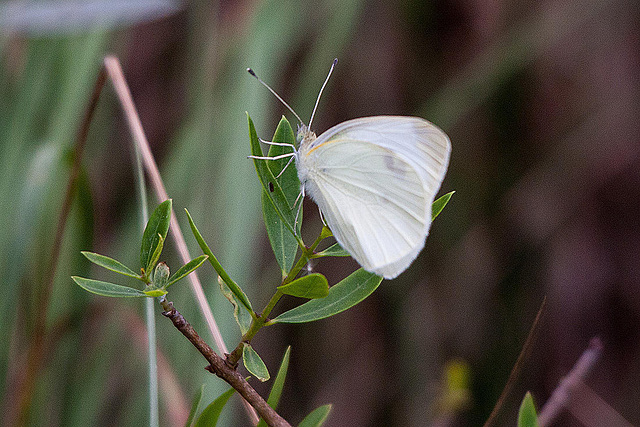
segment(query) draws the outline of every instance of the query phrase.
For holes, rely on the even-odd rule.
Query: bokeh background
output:
[[[4,414],[15,411],[37,314],[47,311],[43,364],[37,367],[35,388],[27,397],[30,426],[143,425],[148,423],[143,302],[107,299],[88,294],[70,281],[71,274],[116,281],[115,276],[91,267],[79,250],[95,250],[136,266],[140,232],[130,136],[110,83],[105,86],[90,131],[82,178],[67,228],[50,303],[41,305],[57,219],[70,169],[69,152],[104,55],[111,53],[120,57],[146,132],[177,212],[187,206],[214,252],[259,308],[267,302],[280,276],[261,221],[260,188],[250,160],[245,110],[251,114],[260,136],[269,139],[285,109],[244,70],[251,66],[307,120],[333,57],[340,58],[313,123],[317,133],[349,118],[381,114],[417,115],[435,122],[449,134],[453,147],[450,169],[440,192],[457,191],[447,208],[434,224],[425,249],[410,269],[393,281],[386,281],[365,302],[335,317],[310,324],[272,327],[260,333],[253,344],[274,373],[287,346],[292,345],[291,367],[279,412],[294,424],[320,404],[334,403],[328,426],[482,425],[504,386],[545,296],[546,305],[533,347],[495,425],[514,425],[522,396],[529,389],[540,407],[595,335],[603,338],[604,354],[586,381],[590,388],[631,424],[640,424],[640,8],[634,0],[539,1],[369,0],[175,2],[171,1],[90,1],[0,2],[0,299],[0,379]],[[205,382],[208,402],[227,388],[204,370],[204,359],[158,314],[162,425],[182,425],[194,393]],[[227,345],[233,347],[240,336],[229,305],[220,294],[210,267],[199,270]],[[171,300],[210,341],[187,281],[172,288]],[[313,266],[335,283],[357,267],[350,259],[323,259]],[[224,414],[223,425],[247,425],[247,419],[236,399]],[[305,235],[317,233],[319,222],[315,207],[307,201]],[[557,425],[581,425],[573,415],[564,412]],[[165,259],[175,269],[179,262],[170,244]],[[276,307],[280,312],[302,302],[291,297]],[[452,390],[446,379],[453,371],[462,390]],[[199,252],[192,236],[186,235],[193,255]],[[188,233],[186,218],[179,213],[180,226]]]

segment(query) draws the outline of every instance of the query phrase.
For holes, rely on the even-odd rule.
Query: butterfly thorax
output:
[[[310,149],[316,139],[316,134],[303,124],[298,126],[297,138],[299,142],[299,147],[295,157],[299,180],[303,186],[308,179],[309,171],[309,164],[303,160],[307,158]]]

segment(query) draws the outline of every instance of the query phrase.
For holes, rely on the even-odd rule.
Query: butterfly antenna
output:
[[[319,103],[320,98],[324,89],[327,84],[330,77],[337,63],[338,59],[336,58],[335,58],[332,64],[328,74],[322,86],[316,101],[308,126],[309,129],[311,129],[311,125],[317,108]]]
[[[268,89],[281,103],[291,111],[301,124],[305,124],[304,123],[297,113],[277,94],[274,90],[258,77],[254,71],[250,68],[247,68],[247,72],[257,79],[260,83]]]

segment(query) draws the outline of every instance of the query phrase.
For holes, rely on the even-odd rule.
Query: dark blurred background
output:
[[[250,66],[307,120],[319,89],[334,57],[340,60],[319,106],[313,129],[319,133],[346,119],[377,114],[418,115],[436,123],[450,135],[453,148],[450,167],[440,192],[457,191],[433,226],[424,251],[400,278],[386,282],[362,304],[335,317],[305,325],[278,326],[261,331],[253,344],[274,374],[287,344],[292,346],[291,367],[279,412],[294,424],[320,404],[334,403],[327,426],[480,425],[486,420],[506,382],[545,296],[546,304],[531,351],[495,425],[515,425],[518,405],[529,389],[540,407],[595,335],[602,339],[605,351],[585,383],[631,424],[640,424],[640,102],[640,5],[633,0],[573,1],[360,1],[356,0],[187,2],[90,0],[0,3],[0,267],[1,271],[0,359],[4,412],[18,387],[32,335],[58,214],[69,172],[69,152],[104,55],[112,53],[120,58],[150,142],[193,255],[199,253],[181,208],[188,208],[217,257],[249,295],[255,307],[264,307],[280,277],[261,221],[259,184],[250,160],[245,110],[251,114],[260,136],[269,139],[285,109],[243,70]],[[104,89],[90,130],[82,180],[67,229],[47,318],[46,353],[30,402],[29,425],[147,425],[146,352],[142,302],[93,297],[72,283],[71,274],[116,281],[110,273],[91,268],[79,250],[94,250],[136,266],[140,232],[130,136],[110,83]],[[204,370],[204,359],[158,314],[162,425],[182,425],[196,390],[205,382],[208,402],[227,388]],[[199,272],[228,346],[234,347],[241,336],[209,266]],[[187,281],[171,289],[171,300],[211,342]],[[335,283],[357,267],[350,259],[322,259],[313,266]],[[240,404],[234,402],[224,413],[223,425],[248,425]],[[315,207],[308,201],[304,235],[313,236],[320,227]],[[565,410],[557,425],[584,425]],[[165,256],[174,270],[180,264],[171,244]],[[275,309],[281,312],[302,302],[291,297]],[[265,396],[269,385],[256,385]]]

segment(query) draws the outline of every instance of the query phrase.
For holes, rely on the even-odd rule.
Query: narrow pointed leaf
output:
[[[348,257],[351,255],[337,243],[328,248],[314,255],[316,256],[313,257],[323,257],[327,256],[344,257]]]
[[[534,402],[531,393],[527,392],[522,402],[519,410],[517,427],[538,427],[539,425],[536,411]]]
[[[249,328],[250,328],[253,317],[247,310],[240,308],[242,304],[238,300],[236,296],[222,279],[218,276],[218,282],[221,291],[224,297],[227,298],[234,308],[233,313],[236,321],[239,327],[242,334],[243,335],[248,332]]]
[[[116,260],[112,258],[106,256],[91,252],[87,251],[80,251],[87,259],[93,263],[111,271],[133,278],[140,279],[140,276],[123,264]]]
[[[359,303],[376,290],[383,278],[362,269],[359,269],[343,280],[330,288],[328,297],[312,300],[284,313],[273,319],[272,323],[301,323],[313,321],[325,318],[339,313]]]
[[[329,286],[326,277],[318,273],[313,273],[295,280],[285,285],[280,286],[277,288],[285,294],[302,298],[312,299],[325,298],[329,293]]]
[[[208,255],[202,255],[190,261],[184,265],[170,277],[166,286],[167,288],[179,280],[185,277],[192,272],[198,268],[208,259]]]
[[[185,427],[191,427],[192,424],[194,419],[197,412],[198,407],[202,399],[203,391],[204,393],[205,384],[203,384],[200,388],[196,393],[193,400],[189,415],[185,423]]]
[[[141,257],[140,259],[141,265],[147,273],[153,266],[151,263],[152,258],[156,250],[160,240],[159,235],[164,241],[166,238],[171,218],[172,200],[168,199],[160,204],[153,212],[150,217],[145,228],[143,235],[141,247]]]
[[[280,185],[287,200],[289,206],[292,208],[300,192],[300,182],[298,178],[295,161],[290,162],[290,157],[277,160],[271,160],[266,163],[268,167],[274,176],[280,175],[276,180]],[[280,121],[273,136],[272,141],[275,142],[296,145],[296,139],[295,134],[288,120],[283,116]],[[286,153],[290,153],[294,150],[290,147],[271,145],[268,152],[268,156],[272,157]],[[286,171],[282,171],[286,166]]]
[[[276,211],[289,231],[294,235],[294,223],[295,221],[294,214],[278,181],[273,174],[266,163],[270,160],[264,160],[254,159],[254,163],[258,177],[264,189],[264,193],[273,205]],[[247,115],[249,126],[251,149],[252,155],[257,156],[264,156],[254,125],[248,114]]]
[[[267,402],[269,406],[276,410],[281,396],[285,381],[288,370],[290,356],[291,346],[288,346],[283,357],[282,361],[275,379],[272,386]],[[267,427],[266,422],[262,419],[258,422],[257,427]]]
[[[143,292],[146,296],[153,297],[159,297],[167,294],[167,291],[164,289],[160,289],[154,288],[156,289],[152,289],[144,290]]]
[[[277,409],[287,375],[289,364],[291,350],[291,346],[288,346],[286,350],[282,360],[276,377],[272,386],[267,402],[273,409]]]
[[[198,418],[195,424],[195,427],[216,427],[220,414],[227,403],[230,397],[235,393],[235,389],[231,388],[217,398],[205,408]]]
[[[244,343],[243,352],[243,362],[246,369],[253,375],[258,379],[263,382],[269,380],[270,375],[266,366],[260,357],[250,344]]]
[[[160,258],[164,245],[165,239],[158,233],[158,239],[153,253],[148,262],[148,266],[144,267],[145,271],[145,277],[148,278],[150,277],[150,273],[154,268],[157,264]]]
[[[185,209],[191,229],[201,249],[208,257],[209,261],[217,273],[244,308],[252,315],[254,313],[250,302],[248,298],[237,283],[231,279],[217,259],[214,255],[197,228],[189,212]]]
[[[84,289],[98,295],[112,297],[144,297],[148,296],[142,291],[134,288],[101,281],[74,276],[72,276],[73,281]]]
[[[273,204],[266,193],[272,189],[269,185],[267,190],[263,188],[262,197],[262,211],[268,237],[276,259],[281,269],[283,277],[289,272],[293,265],[298,248],[298,243],[295,237],[283,222],[282,218],[278,214]],[[290,158],[266,161],[266,165],[274,176],[280,175],[276,180],[280,186],[290,207],[293,206],[300,192],[300,184],[297,174],[295,162],[289,163]],[[272,141],[280,143],[295,144],[295,135],[287,119],[283,116],[274,134]],[[267,155],[273,157],[292,151],[292,148],[275,145],[271,145]],[[302,219],[302,211],[299,212],[296,226],[299,236]],[[286,168],[284,172],[281,171]]]
[[[268,238],[275,257],[281,271],[282,276],[285,277],[290,270],[297,254],[298,244],[294,237],[284,223],[280,217],[263,189],[261,196],[261,202],[263,218]],[[293,241],[295,245],[295,253],[289,245],[289,241]]]
[[[317,408],[304,418],[302,422],[297,427],[320,427],[326,420],[332,408],[332,404],[328,404]]]
[[[452,191],[442,196],[433,202],[432,207],[432,221],[440,214],[451,198],[455,191]]]

